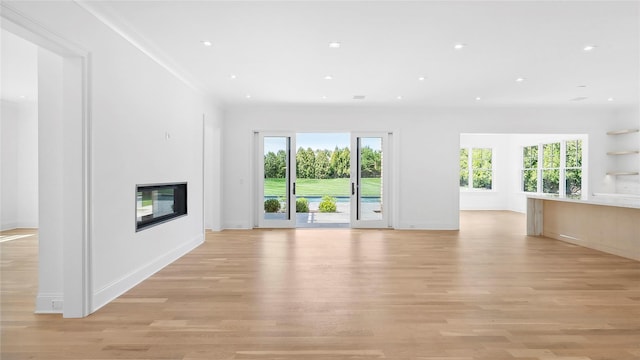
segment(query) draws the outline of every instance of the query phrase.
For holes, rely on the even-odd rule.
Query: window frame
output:
[[[540,145],[538,144],[536,145],[530,145],[521,147],[520,155],[521,159],[520,163],[522,166],[520,173],[520,190],[526,193],[534,194],[538,193],[538,189],[540,189],[540,177],[538,172],[540,161]],[[535,171],[536,177],[536,189],[534,192],[525,190],[524,173],[526,171]],[[535,167],[525,167],[524,150],[526,148],[536,148],[536,157],[535,155],[536,160]]]
[[[564,194],[564,197],[571,198],[577,198],[574,196],[568,196],[571,195],[567,193],[567,170],[580,170],[580,197],[582,197],[582,191],[584,187],[584,172],[583,165],[584,161],[583,157],[584,141],[581,139],[570,139],[564,141],[564,146],[561,148],[564,150],[562,156],[562,161],[564,161],[564,166],[561,171],[562,171],[564,177],[561,185],[564,187],[562,194]],[[579,151],[580,165],[579,167],[573,166],[567,166],[567,158],[568,154],[567,149],[567,143],[574,142],[579,143]]]
[[[555,141],[543,142],[533,145],[522,145],[520,148],[520,162],[521,166],[520,177],[520,189],[524,194],[539,195],[550,195],[557,196],[561,198],[570,198],[566,192],[566,178],[567,170],[581,170],[580,180],[581,198],[585,187],[584,149],[585,139],[581,138],[568,138]],[[560,151],[559,168],[553,167],[548,168],[544,167],[544,146],[553,144],[560,143]],[[558,193],[545,193],[543,187],[543,170],[558,170],[559,176]],[[568,142],[579,142],[580,146],[580,167],[567,167],[567,154],[566,150]],[[538,157],[537,161],[536,168],[524,168],[524,149],[529,147],[537,147],[537,153]],[[537,184],[535,192],[525,191],[524,174],[525,170],[535,170],[537,177]]]
[[[460,191],[473,192],[495,192],[495,180],[493,176],[495,172],[494,168],[495,150],[493,147],[483,147],[461,146],[459,150],[459,155],[462,150],[467,150],[467,175],[468,179],[467,186],[459,186]],[[482,168],[474,169],[473,164],[473,149],[482,150],[490,150],[491,154],[491,169],[486,169]],[[483,171],[491,171],[491,189],[481,188],[477,188],[473,187],[473,174],[474,170]]]
[[[540,183],[541,187],[539,187],[538,191],[543,194],[555,195],[559,195],[563,193],[563,177],[561,174],[563,167],[564,152],[563,150],[565,146],[565,140],[560,140],[562,141],[557,141],[544,143],[539,145],[539,152],[538,152],[540,161],[538,162],[539,168],[539,175]],[[545,171],[554,171],[554,170],[558,172],[558,192],[545,192],[544,185],[544,177]],[[545,160],[545,146],[553,146],[555,145],[558,144],[558,167],[546,167]]]

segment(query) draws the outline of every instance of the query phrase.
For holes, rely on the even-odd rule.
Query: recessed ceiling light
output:
[[[475,99],[476,101],[480,101],[481,99],[481,97],[476,97]]]
[[[586,45],[585,47],[584,45],[583,51],[588,52],[592,51],[598,46],[594,45]]]
[[[203,40],[201,42],[203,46],[209,47],[212,46],[212,42],[211,41]]]
[[[245,97],[245,98],[250,99],[251,97],[251,95],[250,94],[246,94]]]
[[[325,99],[327,99],[327,96],[322,96],[321,98],[324,100]]]
[[[25,99],[28,97],[26,95],[22,95],[18,97],[20,97],[20,99]]]
[[[586,85],[579,85],[577,87],[581,88],[585,88],[588,86]]]
[[[608,101],[614,101],[614,98],[611,97],[606,100]]]
[[[582,97],[576,97],[569,100],[571,101],[582,101],[587,99],[587,97],[581,96]]]
[[[335,42],[330,42],[329,45],[330,48],[340,48],[341,44],[342,43],[338,42],[334,41]]]
[[[459,50],[463,49],[466,45],[467,44],[461,43],[457,43],[454,45],[454,49]]]
[[[402,100],[403,98],[403,97],[399,95],[395,98],[398,100]]]
[[[519,77],[514,81],[519,82],[524,82],[525,80],[525,78],[523,77]]]
[[[424,81],[426,78],[427,77],[421,76],[417,79],[420,81]]]
[[[334,78],[330,75],[327,75],[323,78],[326,80],[331,80]]]
[[[238,77],[234,74],[232,74],[228,77],[231,79],[232,79],[232,80],[237,78]]]

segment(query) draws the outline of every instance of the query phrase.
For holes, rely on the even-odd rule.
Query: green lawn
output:
[[[326,195],[337,196],[350,196],[351,186],[350,179],[346,178],[341,178],[337,179],[296,179],[296,196],[322,196]],[[265,187],[264,192],[265,196],[284,196],[286,191],[285,183],[285,179],[265,179]],[[366,178],[362,180],[362,195],[380,197],[380,178]]]

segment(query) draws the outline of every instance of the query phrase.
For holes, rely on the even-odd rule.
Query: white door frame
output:
[[[392,210],[391,203],[390,185],[392,164],[392,155],[390,150],[390,146],[391,133],[385,132],[351,132],[351,185],[352,189],[351,194],[351,228],[386,228],[390,226],[390,214]],[[381,177],[382,185],[381,204],[384,206],[382,210],[380,219],[372,220],[367,220],[362,218],[360,205],[361,193],[361,169],[359,165],[360,150],[359,147],[359,138],[382,138],[382,145],[383,167]]]
[[[86,317],[93,310],[91,306],[91,237],[92,233],[91,220],[91,117],[90,75],[91,53],[50,31],[43,26],[28,18],[5,3],[0,3],[1,28],[6,30],[23,38],[62,57],[64,70],[63,85],[63,95],[65,124],[63,157],[65,157],[64,168],[67,180],[61,190],[66,201],[63,210],[63,232],[64,236],[63,251],[63,305],[61,311],[64,317],[71,318]]]
[[[256,206],[257,226],[261,228],[294,228],[296,225],[296,198],[295,194],[296,176],[296,132],[282,131],[280,132],[256,132],[257,136],[256,156],[257,172]],[[273,219],[265,219],[264,211],[264,139],[269,137],[279,137],[288,138],[287,151],[287,174],[285,182],[287,187],[287,200],[286,204],[287,208],[283,210],[286,215],[286,219],[279,220]]]

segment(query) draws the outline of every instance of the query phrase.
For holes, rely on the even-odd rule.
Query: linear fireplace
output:
[[[183,183],[156,184],[142,185],[136,185],[136,232],[152,226],[183,216],[187,214],[187,182]]]

